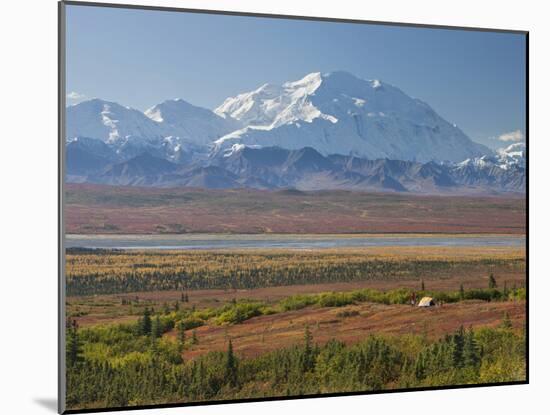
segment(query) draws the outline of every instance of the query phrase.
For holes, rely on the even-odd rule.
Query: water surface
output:
[[[276,248],[299,249],[327,249],[327,248],[400,246],[467,247],[525,247],[525,237],[512,235],[271,235],[267,234],[255,235],[190,234],[188,235],[67,235],[65,242],[67,248],[79,247],[84,248],[121,249],[209,250],[214,249],[263,249]]]

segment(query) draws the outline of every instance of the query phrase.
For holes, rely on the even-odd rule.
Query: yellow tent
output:
[[[419,307],[426,307],[435,306],[435,301],[430,297],[423,297],[418,304]]]

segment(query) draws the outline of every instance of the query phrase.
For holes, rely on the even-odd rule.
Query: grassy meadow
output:
[[[102,250],[70,249],[67,253],[67,404],[72,409],[300,395],[446,385],[519,381],[525,380],[525,249],[508,247],[376,247],[303,250],[271,249],[208,251]],[[410,304],[425,296],[433,296],[438,306],[423,309]]]
[[[156,188],[68,183],[66,187],[66,232],[72,234],[132,234],[136,235],[212,233],[223,234],[293,234],[415,233],[463,233],[524,234],[526,230],[526,198],[520,195],[492,196],[440,196],[403,193],[375,193],[333,190],[305,192],[291,189],[275,191],[245,189]]]

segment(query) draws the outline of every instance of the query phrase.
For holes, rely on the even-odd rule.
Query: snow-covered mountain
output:
[[[497,150],[497,154],[502,168],[507,168],[511,166],[517,166],[525,168],[526,164],[526,144],[522,142],[512,144],[508,147]]]
[[[496,167],[505,170],[516,167],[525,168],[526,164],[526,147],[525,143],[519,142],[504,148],[498,149],[495,154],[489,154],[474,158],[470,158],[458,163],[458,166],[475,166],[479,168],[487,168]]]
[[[240,122],[233,120],[226,120],[207,109],[194,106],[180,99],[166,101],[151,108],[144,113],[138,110],[123,106],[117,103],[97,99],[94,99],[67,107],[67,124],[66,131],[67,143],[77,138],[92,138],[103,142],[116,151],[120,158],[124,160],[146,152],[175,161],[187,161],[192,153],[208,152],[208,145],[225,134],[239,128]]]
[[[215,111],[195,106],[181,99],[167,100],[143,112],[112,102],[94,99],[67,107],[66,164],[68,181],[111,184],[156,186],[249,187],[268,189],[294,187],[305,190],[330,189],[397,191],[428,193],[524,192],[526,180],[525,144],[517,143],[495,152],[470,140],[459,128],[446,121],[424,102],[410,97],[397,88],[377,80],[363,80],[343,71],[327,74],[312,73],[299,80],[278,85],[265,84],[253,91],[228,98]]]
[[[99,99],[92,99],[66,108],[66,135],[68,140],[77,137],[86,137],[98,139],[110,145],[121,144],[129,140],[152,143],[161,140],[166,133],[161,124],[157,123],[146,116],[141,111],[120,105],[120,104]]]
[[[507,189],[515,191],[525,191],[526,181],[526,147],[524,143],[516,143],[504,148],[497,150],[496,154],[483,156],[466,160],[451,166],[451,174],[461,183],[465,185],[496,189]]]
[[[214,112],[223,117],[238,120],[246,126],[228,134],[215,141],[215,148],[219,151],[238,143],[246,145],[275,146],[290,149],[311,147],[323,154],[350,154],[371,159],[384,158],[424,162],[434,160],[456,162],[490,153],[488,148],[471,140],[456,126],[444,120],[426,103],[408,96],[397,88],[377,80],[363,80],[345,72],[333,72],[328,74],[312,73],[297,81],[287,82],[280,86],[266,84],[254,91],[228,98]]]
[[[221,137],[241,127],[241,123],[233,119],[226,119],[217,115],[210,110],[195,106],[179,98],[172,100],[168,100],[145,111],[145,115],[159,124],[166,133],[173,137],[178,137],[186,141],[200,145],[207,146]]]
[[[329,115],[321,113],[308,99],[319,87],[322,81],[319,73],[312,73],[295,82],[287,82],[281,86],[265,84],[256,90],[226,99],[222,105],[213,111],[224,118],[231,118],[241,121],[244,125],[262,129],[272,129],[280,126],[298,121],[312,122],[315,118],[319,118],[337,122],[335,118]]]
[[[190,153],[226,150],[234,145],[275,146],[288,149],[313,148],[324,155],[334,154],[351,155],[372,159],[384,158],[423,162],[435,160],[456,162],[492,153],[489,149],[472,141],[457,127],[447,122],[425,103],[410,97],[394,86],[375,80],[363,80],[345,72],[333,72],[328,74],[312,73],[297,81],[287,82],[280,86],[266,84],[255,90],[226,99],[223,104],[213,111],[195,106],[181,99],[168,100],[149,109],[145,113],[116,103],[97,99],[89,100],[67,108],[67,139],[82,137],[98,139],[115,149],[125,159],[147,151],[174,161],[187,160]]]

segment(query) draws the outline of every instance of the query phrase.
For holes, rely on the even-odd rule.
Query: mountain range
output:
[[[456,126],[444,120],[426,103],[408,96],[397,88],[377,80],[362,80],[344,71],[326,74],[312,73],[297,81],[276,85],[266,84],[253,91],[228,98],[213,111],[193,105],[181,99],[168,100],[144,112],[96,98],[66,108],[66,164],[68,181],[147,186],[186,186],[216,188],[249,187],[267,189],[291,187],[304,190],[337,189],[438,193],[523,192],[525,188],[525,144],[519,143],[495,152],[471,140]]]

